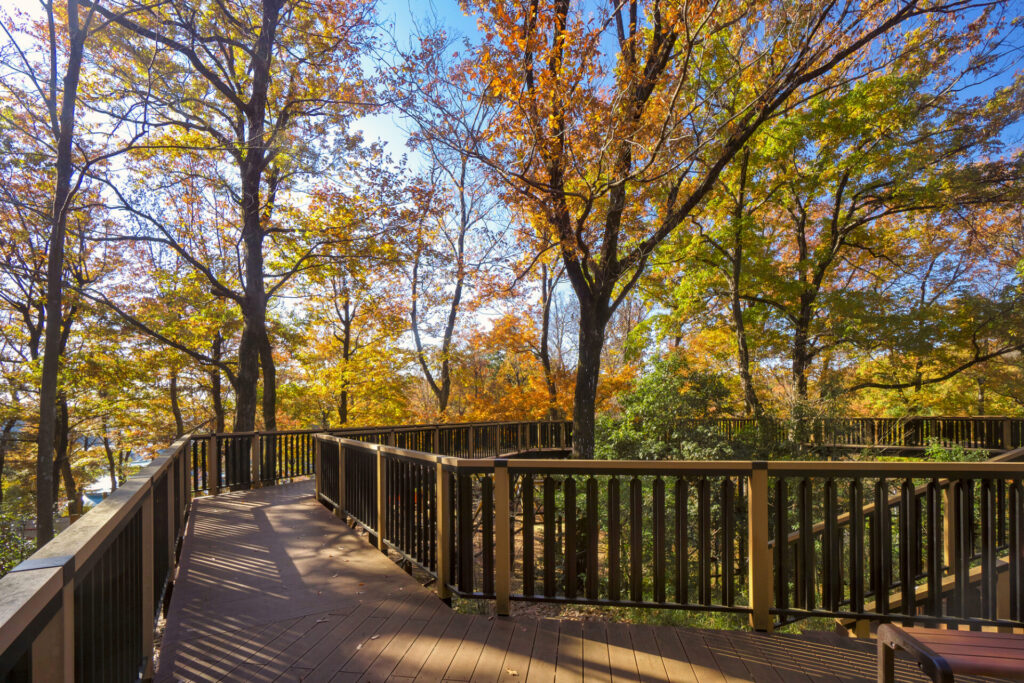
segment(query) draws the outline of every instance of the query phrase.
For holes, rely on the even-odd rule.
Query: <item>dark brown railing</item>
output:
[[[810,446],[868,448],[881,447],[919,449],[935,444],[948,447],[958,445],[964,448],[995,451],[1024,447],[1024,418],[992,417],[819,418],[807,419],[806,431]],[[745,435],[763,445],[783,445],[794,440],[792,424],[782,419],[766,417],[761,419],[747,418],[705,418],[680,420],[684,426],[703,427],[723,438],[731,440]]]
[[[432,424],[391,427],[374,427],[321,430],[314,429],[265,432],[199,434],[192,441],[191,470],[192,490],[197,493],[210,492],[208,481],[218,481],[216,492],[222,489],[236,490],[250,488],[255,481],[262,485],[269,485],[313,474],[314,434],[325,433],[370,443],[388,444],[407,449],[468,458],[486,458],[517,451],[547,448],[571,448],[572,422],[529,421],[525,422],[461,423]]]
[[[436,577],[439,595],[497,600],[499,613],[507,613],[510,600],[523,600],[748,613],[757,628],[810,616],[862,620],[1024,627],[1024,467],[1022,450],[990,463],[652,462],[449,458],[324,435],[319,437],[317,498],[367,530],[375,544]]]
[[[184,528],[191,492],[189,477],[189,437],[183,437],[70,527],[0,579],[0,681],[128,681],[152,676],[154,621],[160,611]]]

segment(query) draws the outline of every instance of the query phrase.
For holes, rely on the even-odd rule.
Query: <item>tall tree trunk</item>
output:
[[[13,441],[13,431],[18,421],[17,417],[12,417],[4,421],[2,432],[0,432],[0,506],[2,506],[3,500],[3,488],[2,483],[7,451]]]
[[[78,516],[82,511],[82,503],[80,494],[74,478],[70,463],[70,417],[66,395],[62,391],[58,397],[58,408],[57,423],[58,429],[56,441],[56,465],[63,483],[66,496],[68,500],[69,515]]]
[[[170,398],[171,408],[175,424],[175,438],[181,437],[184,433],[185,429],[179,400],[178,374],[175,370],[170,377]]]
[[[345,425],[348,420],[348,389],[343,389],[340,393],[338,406],[337,407],[338,418],[341,425]]]
[[[549,341],[550,333],[550,317],[553,293],[557,277],[553,277],[549,279],[547,265],[542,263],[542,291],[541,334],[538,351],[538,355],[542,366],[548,397],[548,420],[560,420],[560,412],[557,406],[557,387],[554,380],[550,357]]]
[[[108,468],[108,472],[111,485],[111,491],[117,490],[119,483],[118,470],[110,440],[105,432],[103,441]],[[103,431],[107,432],[105,426]]]
[[[211,387],[210,391],[214,413],[214,433],[222,433],[225,431],[226,421],[225,411],[223,405],[221,372],[219,367],[213,366],[209,373],[210,377]],[[211,354],[213,359],[218,362],[222,360],[223,346],[223,337],[220,332],[217,332],[212,344]]]
[[[610,317],[607,306],[594,304],[580,297],[580,323],[578,341],[579,353],[574,402],[573,425],[573,458],[593,459],[595,452],[596,401],[602,351],[606,327]]]
[[[794,327],[791,357],[791,373],[795,394],[795,399],[793,409],[793,420],[795,428],[794,441],[798,444],[802,444],[808,441],[809,437],[808,412],[808,380],[807,375],[811,360],[811,355],[809,347],[809,338],[810,318],[809,307],[803,307]]]
[[[276,431],[277,427],[276,420],[276,367],[273,357],[273,350],[265,327],[260,347],[260,363],[262,368],[263,382],[263,392],[262,401],[264,430],[269,431]]]
[[[730,300],[730,309],[736,341],[737,362],[744,398],[745,412],[759,419],[764,411],[754,388],[750,368],[750,355],[744,320],[741,293],[741,281],[743,273],[743,236],[746,201],[746,191],[750,152],[746,147],[741,156],[739,185],[737,191],[736,207],[733,218],[733,247],[731,253],[726,250],[730,262],[728,275]]]
[[[56,144],[55,183],[48,257],[44,349],[40,385],[40,399],[37,462],[37,498],[36,503],[37,543],[40,547],[53,538],[54,494],[54,456],[57,392],[62,328],[63,278],[67,216],[72,194],[72,149],[76,102],[87,28],[79,25],[78,0],[67,0],[69,50],[59,114],[55,110],[55,99],[51,105],[51,120],[57,122],[54,136]],[[50,93],[56,98],[56,63],[51,70]],[[53,22],[52,4],[50,17]]]

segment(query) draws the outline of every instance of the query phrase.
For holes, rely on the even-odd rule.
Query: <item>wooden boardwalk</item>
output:
[[[160,681],[515,681],[682,681],[722,683],[744,681],[875,681],[874,643],[728,631],[710,631],[601,622],[491,617],[456,613],[313,500],[311,481],[195,500],[190,517],[161,648],[156,677]],[[897,661],[897,681],[926,681],[910,662]]]

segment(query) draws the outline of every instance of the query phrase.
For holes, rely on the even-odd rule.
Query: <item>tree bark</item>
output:
[[[226,417],[223,404],[221,371],[219,367],[213,366],[210,371],[211,386],[210,390],[214,414],[214,433],[224,433],[226,424]],[[222,358],[223,348],[223,335],[218,331],[211,345],[211,355],[215,361],[220,362]]]
[[[11,417],[4,422],[2,432],[0,432],[0,506],[2,506],[3,500],[3,489],[2,485],[6,456],[8,450],[13,440],[13,431],[18,421],[16,417]]]
[[[56,466],[63,483],[68,502],[69,515],[79,516],[82,511],[82,503],[80,494],[74,478],[70,463],[70,418],[66,394],[61,392],[58,397],[58,404],[56,446]],[[53,496],[56,500],[56,490]]]
[[[606,328],[611,315],[606,306],[587,303],[581,298],[580,305],[580,324],[578,340],[579,354],[575,393],[573,421],[573,457],[583,459],[593,459],[595,454],[596,401],[602,351]]]
[[[63,278],[67,216],[72,195],[73,143],[76,102],[87,28],[79,25],[78,0],[67,0],[69,54],[63,85],[59,116],[56,111],[56,63],[51,72],[50,92],[54,98],[51,103],[51,120],[57,122],[53,131],[56,144],[55,183],[48,257],[44,348],[40,387],[40,400],[36,482],[37,545],[42,546],[53,537],[54,494],[54,456],[57,392],[62,334]],[[51,5],[49,19],[54,22],[53,10]]]
[[[549,278],[547,265],[542,263],[542,289],[541,336],[538,351],[538,356],[542,366],[548,397],[548,420],[560,420],[560,412],[557,406],[557,387],[555,383],[551,364],[549,344],[550,330],[550,318],[553,294],[558,277],[553,276]]]
[[[171,408],[175,424],[175,438],[181,437],[184,433],[184,423],[180,407],[179,400],[178,373],[175,370],[170,377],[170,398]]]

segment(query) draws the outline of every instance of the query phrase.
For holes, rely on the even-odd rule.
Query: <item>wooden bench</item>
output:
[[[878,652],[878,683],[894,683],[894,655],[896,649],[901,649],[915,659],[923,671],[936,683],[953,683],[955,674],[977,675],[1024,681],[1024,635],[922,628],[902,628],[889,624],[882,624],[877,630]]]

